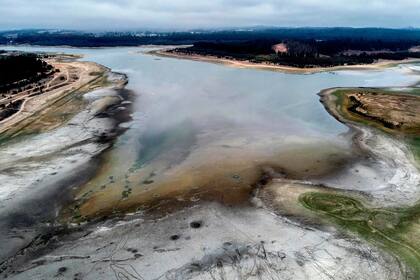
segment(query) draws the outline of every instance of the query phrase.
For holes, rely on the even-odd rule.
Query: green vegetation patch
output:
[[[414,275],[409,275],[409,279],[420,279],[420,201],[412,207],[402,208],[378,208],[368,207],[355,198],[339,194],[309,192],[299,196],[299,202],[306,208],[315,212],[336,224],[344,230],[356,233],[373,244],[387,251],[403,261],[412,269]],[[354,92],[375,95],[413,95],[418,96],[420,92],[418,88],[406,88],[399,90],[383,88],[349,88],[347,89],[339,89],[331,93],[334,97],[333,102],[327,106],[334,106],[337,114],[346,122],[351,122],[377,128],[386,133],[397,137],[406,143],[417,161],[420,162],[420,131],[415,127],[409,130],[393,130],[374,119],[353,113],[349,109],[352,105],[347,95]]]
[[[35,54],[21,54],[0,55],[0,92],[5,92],[14,89],[22,87],[31,83],[36,82],[51,75],[53,72],[53,67],[41,59]]]
[[[420,279],[420,240],[409,239],[413,235],[412,231],[418,229],[413,225],[420,219],[420,204],[407,208],[398,208],[382,209],[366,207],[359,201],[351,197],[338,194],[315,192],[309,192],[303,194],[299,197],[299,201],[304,207],[317,213],[339,225],[341,228],[358,234],[373,244],[378,246],[403,260],[412,270],[414,274],[413,279]]]

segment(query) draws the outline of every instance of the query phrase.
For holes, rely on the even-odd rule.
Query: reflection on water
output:
[[[379,71],[347,71],[306,75],[281,73],[249,69],[239,69],[201,62],[154,57],[140,52],[141,48],[79,49],[22,47],[19,49],[55,51],[85,54],[84,59],[97,62],[117,71],[126,73],[130,79],[127,88],[137,92],[132,123],[126,124],[131,128],[118,139],[113,149],[105,155],[105,163],[94,178],[79,194],[79,201],[87,206],[81,208],[87,214],[106,208],[112,208],[127,204],[134,205],[147,196],[174,195],[181,189],[218,188],[222,189],[253,185],[261,172],[260,168],[269,163],[282,170],[295,165],[290,171],[318,175],[330,169],[314,171],[314,163],[324,160],[334,164],[352,156],[348,140],[337,137],[348,129],[331,117],[319,102],[316,93],[325,88],[340,86],[384,86],[407,85],[415,82],[415,76],[407,75],[407,65]]]

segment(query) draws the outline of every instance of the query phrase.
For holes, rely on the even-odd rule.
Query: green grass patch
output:
[[[345,195],[326,193],[310,192],[301,195],[299,198],[300,203],[306,208],[315,212],[336,224],[345,231],[349,231],[355,233],[375,245],[387,251],[405,262],[412,270],[414,275],[409,279],[420,279],[420,232],[418,232],[420,228],[420,202],[413,207],[401,208],[374,208],[363,205],[359,200]],[[349,101],[345,94],[357,92],[388,95],[408,94],[418,96],[420,93],[420,89],[416,88],[406,88],[402,92],[384,88],[379,89],[371,88],[350,88],[348,89],[339,89],[331,93],[335,97],[333,106],[335,106],[338,114],[346,121],[360,124],[375,127],[390,135],[396,135],[407,144],[410,150],[419,164],[420,162],[420,136],[416,130],[412,131],[402,131],[396,132],[385,127],[380,123],[370,119],[363,118],[363,116],[356,115],[347,110]]]
[[[420,240],[408,240],[407,234],[410,232],[412,224],[418,222],[420,215],[420,204],[409,208],[394,208],[386,209],[370,208],[365,206],[359,201],[352,197],[336,194],[316,192],[303,193],[299,198],[299,202],[306,208],[317,213],[338,225],[343,229],[357,234],[373,244],[402,259],[412,270],[414,274],[414,279],[420,279]]]

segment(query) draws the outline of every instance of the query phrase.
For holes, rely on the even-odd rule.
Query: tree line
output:
[[[46,78],[53,73],[54,68],[35,54],[14,54],[6,55],[2,54],[4,55],[0,55],[0,92],[4,93],[13,89],[21,88],[45,78]]]

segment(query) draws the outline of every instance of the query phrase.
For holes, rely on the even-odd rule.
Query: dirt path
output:
[[[92,62],[82,62],[78,61],[66,62],[61,62],[54,59],[47,62],[60,71],[53,75],[55,76],[45,84],[45,89],[41,94],[32,96],[27,92],[24,96],[18,96],[18,98],[13,99],[13,101],[24,100],[18,112],[0,122],[0,134],[15,126],[24,120],[44,110],[58,100],[80,89],[98,78],[104,70],[104,68]],[[57,84],[52,84],[61,77],[65,77],[63,81]]]

